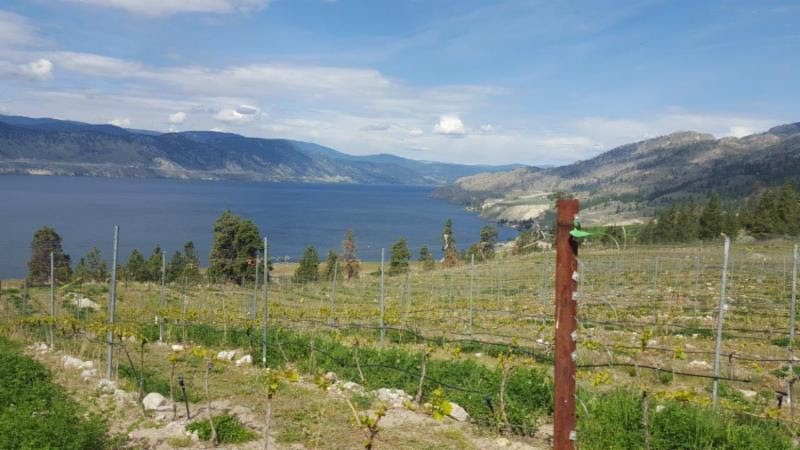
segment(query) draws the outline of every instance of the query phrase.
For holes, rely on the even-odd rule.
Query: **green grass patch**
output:
[[[258,436],[255,432],[245,427],[235,415],[224,414],[212,417],[217,434],[217,443],[229,444],[244,443],[256,439]],[[208,420],[196,420],[187,425],[186,429],[190,432],[197,432],[200,439],[207,440],[211,440],[212,431],[211,426]]]
[[[16,345],[0,337],[0,401],[0,449],[101,449],[107,447],[106,424],[99,416],[87,415],[85,410],[76,403],[58,386],[52,383],[50,373],[44,366],[22,354]]]

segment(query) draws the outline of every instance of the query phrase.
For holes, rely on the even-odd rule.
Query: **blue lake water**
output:
[[[400,236],[407,239],[415,259],[423,243],[438,253],[443,222],[452,217],[458,248],[464,248],[478,239],[479,231],[487,222],[457,206],[430,197],[430,188],[421,187],[188,181],[157,179],[128,179],[16,176],[0,176],[0,255],[0,279],[22,277],[26,272],[30,241],[35,230],[46,225],[54,227],[62,237],[64,249],[75,262],[92,247],[98,247],[106,259],[110,259],[114,224],[120,225],[120,255],[123,259],[136,247],[148,256],[157,243],[170,254],[192,240],[204,260],[211,248],[213,222],[226,209],[254,221],[270,243],[270,253],[275,257],[297,260],[306,246],[315,245],[323,259],[329,248],[340,252],[345,229],[351,228],[355,231],[360,259],[379,260],[381,247],[388,249]],[[509,239],[516,235],[512,229],[500,227],[500,239]]]

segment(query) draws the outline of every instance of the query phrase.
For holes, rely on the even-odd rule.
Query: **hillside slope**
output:
[[[214,180],[229,179],[255,181],[425,185],[440,185],[453,182],[460,177],[488,171],[506,170],[514,166],[496,167],[424,162],[388,155],[353,156],[316,144],[283,139],[250,138],[235,134],[204,131],[161,133],[143,130],[130,130],[110,125],[96,125],[70,121],[0,115],[0,173],[47,175],[123,177],[158,177]]]
[[[485,216],[513,221],[537,218],[551,193],[562,191],[574,193],[584,200],[585,216],[606,223],[623,223],[639,220],[653,208],[680,198],[704,197],[713,191],[734,199],[745,197],[764,187],[800,180],[800,122],[773,128],[764,133],[738,138],[715,138],[711,135],[692,132],[680,132],[618,147],[591,159],[564,166],[546,169],[522,168],[507,172],[469,176],[457,180],[454,184],[437,189],[433,195],[479,209]]]

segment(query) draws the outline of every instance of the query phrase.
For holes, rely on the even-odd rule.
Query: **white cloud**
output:
[[[464,125],[461,119],[455,115],[444,115],[439,118],[438,123],[434,126],[433,131],[438,134],[457,136],[462,136],[466,134]]]
[[[107,123],[120,127],[128,127],[130,124],[130,119],[126,118],[114,118]]]
[[[746,136],[751,135],[755,133],[751,128],[744,126],[731,126],[728,135],[739,138]]]
[[[234,124],[241,124],[249,122],[254,119],[255,113],[248,111],[245,113],[240,112],[238,108],[234,109],[226,108],[225,109],[221,109],[213,116],[216,120],[227,123]]]
[[[261,10],[267,6],[270,0],[61,0],[70,2],[87,4],[102,7],[107,7],[126,10],[131,13],[149,16],[166,16],[179,13],[217,13],[250,12]]]
[[[124,60],[90,53],[68,52],[57,52],[49,56],[60,66],[69,70],[89,75],[102,76],[136,76],[142,68],[139,63]]]
[[[0,78],[17,78],[35,81],[41,81],[48,80],[52,78],[53,65],[51,61],[47,59],[42,58],[35,61],[17,65],[11,63],[0,61]]]
[[[185,121],[186,117],[186,113],[180,111],[173,114],[170,114],[168,118],[169,123],[175,125],[181,124]]]
[[[38,44],[40,40],[36,34],[36,28],[26,17],[6,11],[0,10],[0,48],[8,48],[23,47]]]

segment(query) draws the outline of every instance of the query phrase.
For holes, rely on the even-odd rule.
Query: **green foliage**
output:
[[[766,191],[749,202],[743,217],[745,227],[749,233],[756,237],[763,238],[774,236],[788,236],[797,237],[800,233],[800,194],[792,184],[786,184],[780,188]]]
[[[124,267],[126,278],[131,281],[138,281],[140,282],[149,281],[149,272],[144,257],[138,249],[134,249],[128,257]]]
[[[95,247],[93,247],[79,261],[75,268],[74,276],[86,281],[105,282],[109,275],[108,265],[104,259],[102,258],[100,250]]]
[[[252,221],[243,219],[229,211],[225,211],[216,221],[213,227],[214,239],[209,259],[209,274],[219,280],[226,280],[239,283],[244,279],[252,280],[254,276],[254,270],[249,268],[259,251],[263,254],[263,244],[258,228]]]
[[[339,276],[338,272],[340,271],[339,264],[339,256],[334,250],[329,250],[328,254],[326,258],[325,267],[325,280],[332,281],[335,277],[338,278]]]
[[[419,257],[418,261],[422,264],[422,268],[427,271],[432,270],[435,266],[435,261],[433,255],[427,245],[423,245],[419,252]]]
[[[750,416],[723,413],[702,406],[671,400],[659,402],[664,408],[658,412],[655,400],[650,400],[649,424],[651,439],[651,449],[765,449],[792,449],[791,439],[779,424]],[[587,409],[578,408],[578,438],[583,449],[639,449],[644,447],[644,430],[641,398],[629,392],[619,390],[582,400]]]
[[[245,427],[236,416],[227,414],[215,416],[212,419],[217,435],[218,443],[228,444],[243,443],[256,439],[258,436],[255,432]],[[197,431],[199,437],[203,440],[210,440],[212,432],[211,426],[207,420],[197,420],[190,423],[186,426],[187,431],[193,432]]]
[[[29,273],[28,278],[32,285],[41,285],[49,283],[50,271],[50,254],[53,253],[55,273],[55,281],[65,282],[71,278],[70,257],[64,253],[62,246],[62,238],[53,228],[45,226],[34,233],[30,246],[31,256],[28,265]]]
[[[478,251],[481,261],[493,258],[495,253],[495,246],[497,242],[498,232],[496,228],[492,226],[486,225],[480,230],[480,239]]]
[[[319,279],[319,266],[320,262],[318,253],[314,246],[310,246],[306,248],[297,268],[294,275],[294,280],[300,283],[304,283],[316,281]]]
[[[456,242],[453,230],[453,225],[452,221],[449,217],[445,223],[443,228],[441,241],[442,245],[442,250],[444,257],[443,263],[445,267],[452,267],[458,264],[458,254],[456,246]]]
[[[348,229],[346,232],[344,241],[342,243],[342,257],[344,264],[343,273],[347,280],[358,277],[360,270],[360,262],[357,256],[357,249],[355,235],[352,229]]]
[[[391,248],[391,255],[390,260],[389,275],[396,275],[406,273],[409,268],[409,261],[411,254],[405,238],[401,238],[393,244]]]
[[[706,205],[701,206],[693,202],[674,203],[662,211],[652,220],[642,228],[639,237],[639,241],[645,243],[676,243],[718,239],[721,233],[725,233],[732,238],[736,237],[738,226],[736,211],[731,207],[725,208],[720,204],[719,197],[713,193]]]
[[[147,264],[148,279],[149,281],[158,282],[161,280],[162,269],[163,259],[163,252],[160,246],[156,245],[147,261],[146,266]]]
[[[86,415],[84,410],[67,396],[63,389],[51,382],[51,375],[45,367],[20,353],[17,347],[4,339],[0,338],[0,385],[0,448],[7,449],[99,449],[106,448],[106,425],[98,416]]]
[[[199,265],[199,259],[192,241],[189,241],[184,244],[184,252],[176,251],[166,266],[166,282],[182,282],[195,283],[200,280]]]

